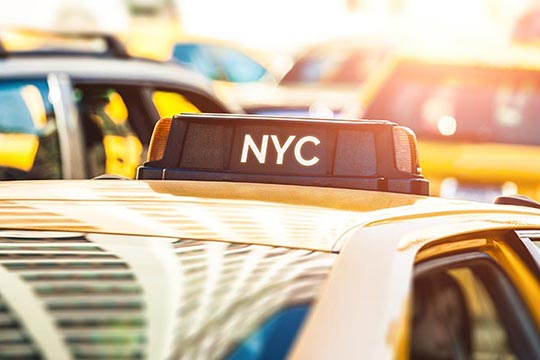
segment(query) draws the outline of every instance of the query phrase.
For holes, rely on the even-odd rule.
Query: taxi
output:
[[[154,130],[146,163],[138,169],[138,180],[20,181],[0,184],[0,357],[63,359],[95,358],[106,359],[349,359],[487,359],[494,358],[523,359],[540,358],[540,204],[521,197],[500,198],[497,205],[429,197],[429,184],[420,171],[415,136],[409,129],[388,121],[336,120],[221,114],[183,114],[159,120]]]
[[[160,117],[171,116],[180,112],[237,112],[242,110],[218,99],[204,77],[174,64],[132,57],[115,37],[105,34],[80,34],[26,31],[0,32],[0,180],[23,179],[65,179],[92,178],[104,172],[133,178],[137,167],[144,161],[154,124]]]
[[[344,118],[355,116],[358,111],[358,93],[362,91],[363,86],[375,69],[389,57],[395,45],[397,35],[382,35],[369,31],[361,35],[351,36],[339,36],[304,47],[298,54],[290,69],[284,74],[277,87],[263,95],[257,94],[245,98],[241,105],[250,114],[287,115]]]
[[[421,50],[400,49],[368,82],[361,96],[362,118],[400,119],[400,123],[413,129],[418,137],[420,151],[423,155],[422,164],[423,173],[431,182],[432,195],[491,202],[496,196],[518,193],[540,200],[540,169],[538,159],[540,155],[540,144],[538,116],[540,112],[540,52],[523,47],[491,45],[485,48],[446,51],[437,49]]]

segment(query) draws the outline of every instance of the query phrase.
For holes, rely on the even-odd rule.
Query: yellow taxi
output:
[[[400,119],[400,123],[413,129],[418,137],[420,151],[423,155],[421,165],[424,173],[431,181],[432,195],[487,201],[491,201],[498,195],[518,192],[540,200],[540,166],[537,160],[540,156],[540,144],[538,116],[540,112],[540,53],[536,51],[515,47],[491,47],[456,53],[445,51],[406,51],[399,53],[369,81],[361,100],[363,107],[362,116],[366,118],[387,119]]]
[[[138,171],[138,180],[20,181],[0,184],[0,355],[6,357],[61,359],[283,359],[406,359],[530,359],[540,357],[540,205],[524,198],[500,198],[499,202],[514,205],[495,205],[428,197],[428,183],[419,172],[415,138],[410,130],[387,121],[350,121],[238,115],[184,114],[160,120],[154,130],[147,162]]]

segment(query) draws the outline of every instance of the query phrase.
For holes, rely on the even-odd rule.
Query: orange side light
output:
[[[155,161],[160,160],[163,158],[166,147],[169,134],[172,123],[172,118],[163,118],[158,121],[155,126],[151,139],[148,152],[147,161]]]

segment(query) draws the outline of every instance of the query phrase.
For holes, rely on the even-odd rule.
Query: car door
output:
[[[483,233],[450,239],[425,247],[418,252],[414,269],[412,297],[409,353],[411,359],[517,359],[538,358],[540,354],[540,343],[537,306],[532,303],[540,294],[540,286],[538,280],[538,268],[522,240],[514,231],[503,233]]]
[[[393,221],[375,221],[348,232],[334,248],[340,254],[322,294],[293,350],[292,359],[350,358],[407,359],[411,353],[413,337],[417,337],[418,329],[414,329],[414,279],[443,270],[455,278],[455,269],[462,278],[474,279],[478,285],[472,289],[484,287],[491,305],[487,307],[495,310],[491,323],[495,325],[471,330],[471,334],[498,334],[502,339],[490,346],[473,347],[477,354],[492,354],[504,344],[507,358],[539,358],[539,339],[540,309],[537,305],[540,294],[540,262],[532,250],[538,252],[537,247],[514,231],[515,227],[535,229],[540,228],[540,221],[535,212],[528,212],[526,208],[508,213],[508,209],[493,209],[487,221],[486,214],[454,209],[452,215],[438,216],[409,217],[405,208],[400,213],[402,217]],[[428,262],[445,260],[449,262],[422,269]],[[478,309],[467,303],[467,311]],[[499,282],[492,286],[490,279],[495,279]],[[465,286],[462,279],[460,290]],[[437,354],[443,358],[448,354]]]

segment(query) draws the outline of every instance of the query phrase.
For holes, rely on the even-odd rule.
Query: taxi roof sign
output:
[[[428,195],[428,183],[419,172],[415,135],[410,130],[388,121],[370,120],[337,120],[288,117],[220,114],[180,114],[171,119],[162,119],[156,124],[150,145],[148,160],[138,171],[137,179],[233,181],[335,187],[408,193]]]

